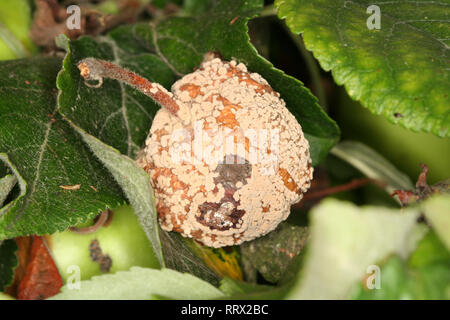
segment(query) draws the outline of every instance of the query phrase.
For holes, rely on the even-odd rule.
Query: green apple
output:
[[[0,293],[0,300],[15,300],[15,298],[5,293],[1,292]]]
[[[54,259],[63,280],[65,284],[69,278],[79,271],[80,280],[86,280],[93,276],[102,274],[99,263],[91,259],[90,254],[90,245],[93,240],[97,240],[102,251],[102,255],[107,255],[111,258],[112,262],[109,272],[114,273],[121,270],[128,270],[131,266],[136,266],[152,268],[159,268],[159,264],[150,243],[138,221],[133,209],[129,206],[122,206],[113,210],[112,222],[109,225],[101,227],[93,233],[89,234],[80,234],[70,231],[66,231],[54,234],[49,237],[49,245]]]
[[[36,49],[29,36],[31,21],[31,12],[28,0],[0,0],[0,60],[5,60],[23,58],[31,55]]]
[[[338,123],[342,131],[342,139],[348,139],[360,141],[368,145],[373,148],[389,160],[398,168],[409,175],[414,183],[421,171],[420,163],[424,163],[429,167],[428,182],[432,184],[450,177],[450,139],[440,138],[432,134],[414,132],[397,125],[391,123],[382,116],[374,115],[367,109],[363,107],[357,102],[350,99],[343,88],[340,88],[338,107],[334,116]]]

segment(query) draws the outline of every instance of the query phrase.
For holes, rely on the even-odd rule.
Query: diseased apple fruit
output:
[[[149,173],[154,191],[160,225],[165,231],[174,231],[212,247],[238,245],[269,233],[288,217],[291,205],[300,201],[310,186],[313,173],[308,143],[298,122],[286,107],[285,102],[261,75],[249,72],[243,63],[224,61],[210,51],[198,69],[174,83],[171,91],[113,63],[95,58],[85,58],[77,64],[87,86],[98,88],[102,86],[103,78],[115,79],[134,87],[151,98],[162,106],[154,118],[145,147],[138,157],[137,164]]]

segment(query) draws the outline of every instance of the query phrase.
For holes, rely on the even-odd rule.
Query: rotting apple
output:
[[[264,235],[275,229],[279,223],[288,217],[291,205],[300,201],[310,185],[313,173],[309,151],[309,145],[297,120],[288,110],[284,101],[261,75],[249,72],[243,63],[222,60],[217,53],[209,52],[198,69],[174,83],[170,93],[162,86],[108,61],[87,57],[77,64],[86,86],[100,88],[104,78],[115,79],[136,88],[162,106],[153,120],[146,146],[135,162],[149,173],[154,190],[160,224],[163,230],[179,232],[182,236],[195,239],[205,245],[216,248],[240,244]]]
[[[112,216],[111,223],[104,225],[94,232],[89,234],[80,234],[69,230],[51,235],[48,238],[49,245],[54,259],[64,283],[79,271],[80,280],[85,280],[90,278],[95,275],[99,275],[106,272],[113,273],[122,270],[128,270],[131,266],[136,266],[152,268],[159,268],[159,264],[153,250],[150,242],[146,236],[137,219],[132,208],[126,205],[112,210]],[[110,263],[106,269],[98,259],[92,258],[100,253],[104,257],[108,257]]]

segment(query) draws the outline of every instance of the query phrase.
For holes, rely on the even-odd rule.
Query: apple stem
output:
[[[355,179],[347,183],[340,185],[331,187],[321,190],[306,193],[301,201],[293,207],[299,208],[303,205],[305,201],[308,201],[313,199],[322,198],[329,195],[335,194],[340,192],[349,191],[361,187],[370,183],[374,184],[381,188],[385,188],[386,184],[385,182],[374,179],[368,178],[364,178],[360,179]]]
[[[180,108],[176,101],[172,98],[172,94],[159,84],[151,82],[131,71],[121,67],[113,63],[104,60],[93,58],[86,58],[78,63],[78,68],[82,77],[85,79],[85,84],[90,87],[99,88],[103,83],[103,78],[109,78],[117,80],[133,87],[151,98],[160,105],[178,118],[177,113]],[[99,81],[94,85],[87,82],[91,80]]]

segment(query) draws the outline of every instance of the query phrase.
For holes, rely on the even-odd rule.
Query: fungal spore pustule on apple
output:
[[[154,191],[159,221],[163,230],[180,232],[184,237],[190,237],[208,246],[217,247],[240,244],[264,235],[273,230],[289,215],[291,205],[301,200],[303,195],[309,188],[313,173],[308,143],[297,120],[288,110],[280,94],[273,90],[267,81],[258,74],[249,72],[244,64],[233,61],[227,62],[208,53],[197,71],[186,75],[173,84],[171,92],[131,72],[105,61],[89,58],[78,63],[84,79],[101,81],[101,77],[110,77],[132,85],[158,102],[162,107],[155,116],[145,146],[138,156],[137,163],[149,173]],[[88,61],[95,60],[95,66]]]

